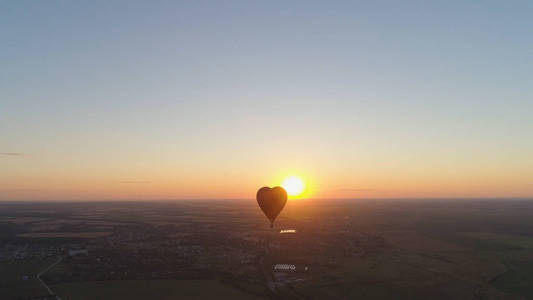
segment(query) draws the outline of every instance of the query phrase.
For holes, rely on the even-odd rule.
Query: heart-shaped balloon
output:
[[[278,186],[273,188],[265,187],[260,188],[257,192],[256,197],[258,204],[271,223],[270,227],[273,228],[273,223],[276,218],[283,209],[287,201],[287,193],[284,188]]]

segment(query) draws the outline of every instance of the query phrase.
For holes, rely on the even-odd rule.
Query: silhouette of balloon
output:
[[[284,188],[278,186],[273,188],[267,187],[263,187],[259,189],[256,195],[256,198],[259,206],[262,210],[271,223],[270,227],[273,228],[273,223],[276,218],[283,209],[286,203],[287,199],[287,193]]]

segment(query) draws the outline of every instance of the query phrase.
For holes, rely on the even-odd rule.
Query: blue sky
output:
[[[248,177],[252,165],[261,175],[253,176],[241,195],[214,188],[213,195],[243,196],[258,182],[287,169],[313,178],[321,196],[357,197],[362,195],[339,195],[335,190],[363,189],[383,191],[367,197],[416,196],[450,196],[533,196],[533,117],[533,3],[529,1],[370,1],[366,2],[346,1],[211,1],[0,1],[0,153],[21,152],[22,156],[1,155],[4,197],[0,198],[69,197],[76,193],[88,193],[87,181],[98,192],[94,197],[128,197],[111,183],[132,180],[155,182],[150,188],[168,191],[160,197],[205,197],[205,177],[236,190],[239,180],[225,182],[225,173],[235,178]],[[41,196],[15,190],[45,189],[51,185],[49,193]],[[418,195],[420,178],[433,179]],[[68,184],[74,187],[69,193],[62,193],[58,187]],[[192,182],[195,188],[181,194],[182,187]],[[159,196],[147,191],[145,197]]]

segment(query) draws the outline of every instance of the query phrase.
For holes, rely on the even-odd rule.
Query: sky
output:
[[[533,197],[533,1],[88,1],[0,1],[0,200],[123,200],[178,199],[253,199],[259,186],[279,184],[287,175],[301,176],[307,186],[306,198],[390,198]]]

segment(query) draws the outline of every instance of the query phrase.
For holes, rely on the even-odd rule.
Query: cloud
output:
[[[36,192],[41,191],[41,189],[37,189],[27,188],[28,189],[23,188],[21,189],[3,189],[0,191],[7,192]]]
[[[150,181],[120,181],[120,183],[129,184],[149,184],[152,182]]]
[[[340,192],[369,192],[376,191],[376,189],[372,188],[342,188],[344,189],[339,189]]]
[[[23,156],[23,154],[18,152],[0,152],[0,155],[5,156]]]

